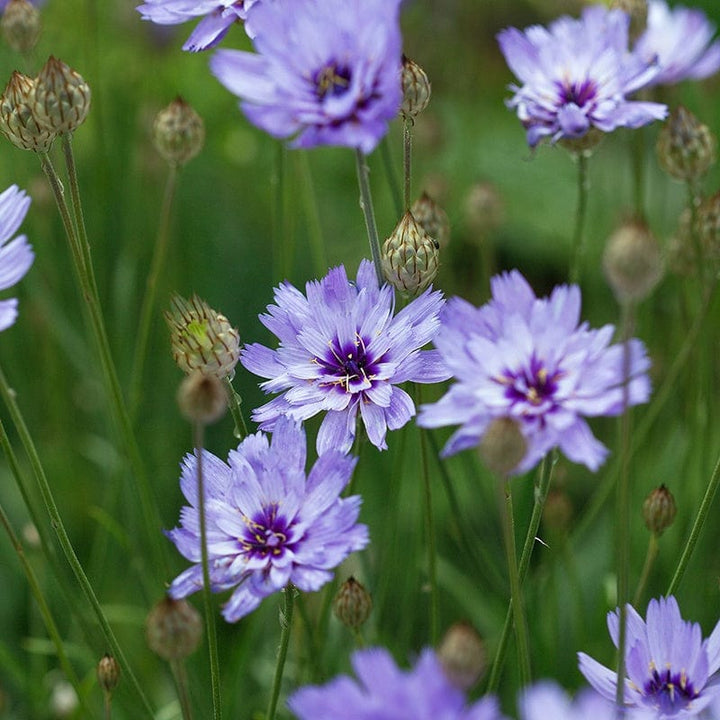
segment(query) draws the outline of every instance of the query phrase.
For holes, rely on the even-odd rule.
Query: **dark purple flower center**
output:
[[[698,697],[699,693],[695,691],[692,683],[687,677],[685,671],[673,672],[671,668],[666,668],[660,671],[652,664],[650,668],[651,676],[644,686],[644,694],[661,714],[671,716],[688,706],[692,700]]]
[[[513,403],[526,403],[534,407],[539,407],[548,401],[552,401],[554,395],[557,390],[557,381],[560,376],[559,372],[550,373],[540,360],[533,355],[528,366],[516,371],[508,371],[494,380],[506,387],[505,396]]]
[[[355,393],[369,388],[376,373],[375,360],[367,351],[366,344],[362,337],[357,335],[354,343],[342,346],[336,338],[328,344],[328,351],[324,357],[313,359],[320,366],[322,374],[328,380],[322,380],[323,384],[334,385],[346,393]]]
[[[339,96],[345,93],[348,89],[350,85],[351,75],[350,69],[346,66],[332,62],[325,66],[316,73],[313,80],[315,85],[318,98],[322,100],[327,96]]]
[[[581,108],[585,106],[590,101],[595,98],[597,91],[597,86],[593,80],[587,79],[581,82],[571,82],[567,81],[557,84],[561,101],[561,104],[574,104]]]
[[[261,512],[257,514],[252,518],[244,517],[245,527],[245,533],[239,540],[244,552],[249,556],[262,559],[268,558],[272,559],[281,557],[290,539],[290,528],[285,517],[278,514],[278,506],[276,502],[263,508]]]

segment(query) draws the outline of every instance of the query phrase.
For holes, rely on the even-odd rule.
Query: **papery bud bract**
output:
[[[333,601],[333,611],[337,618],[347,627],[356,631],[366,622],[372,610],[372,597],[363,585],[357,581],[351,576],[341,585]]]
[[[449,243],[450,235],[450,223],[446,212],[424,191],[422,194],[413,204],[410,211],[415,219],[432,239],[436,240],[441,250]]]
[[[98,682],[103,691],[108,694],[112,693],[117,686],[120,678],[120,667],[117,661],[112,655],[106,654],[98,663],[96,670],[97,674]]]
[[[227,409],[227,394],[221,380],[215,375],[205,375],[199,369],[184,377],[178,390],[177,399],[181,413],[188,421],[206,425],[214,422],[221,418]]]
[[[166,597],[153,607],[146,620],[146,638],[149,648],[164,659],[170,661],[186,658],[196,650],[202,638],[203,624],[200,614],[185,600],[176,600]]]
[[[431,86],[426,73],[417,63],[403,55],[402,70],[402,78],[403,98],[401,108],[401,113],[404,117],[414,119],[427,107],[431,96]]]
[[[673,109],[659,133],[656,148],[659,161],[664,170],[673,177],[680,180],[691,181],[701,178],[716,160],[717,141],[714,135],[707,126],[703,124],[688,110],[681,105]]]
[[[382,269],[387,281],[401,293],[411,296],[419,294],[432,282],[437,273],[439,264],[438,244],[425,231],[410,212],[406,212],[390,236],[382,246]]]
[[[153,129],[153,139],[156,149],[170,164],[183,165],[198,154],[203,147],[205,136],[205,129],[202,119],[193,108],[179,96],[164,109],[159,112],[155,118]]]
[[[70,133],[83,123],[90,109],[91,89],[81,75],[60,60],[50,56],[38,75],[35,96],[35,113],[50,128],[57,134]]]
[[[42,153],[48,152],[56,135],[53,129],[48,126],[43,118],[36,115],[36,95],[37,85],[36,80],[16,71],[12,75],[0,99],[0,129],[14,145],[20,148]]]
[[[490,470],[501,477],[505,476],[520,464],[527,452],[527,442],[521,431],[519,424],[513,419],[509,417],[501,417],[493,420],[489,425],[482,438],[478,449],[481,459]]]
[[[40,12],[27,0],[9,0],[4,11],[0,22],[4,39],[15,52],[26,53],[31,51],[35,46],[39,37],[41,27]]]
[[[437,655],[446,676],[454,686],[462,690],[467,690],[476,684],[486,667],[487,656],[482,639],[473,626],[465,622],[459,622],[454,624],[447,630],[438,648]]]
[[[677,510],[674,498],[671,492],[662,484],[651,492],[646,498],[643,504],[642,513],[647,528],[655,535],[659,536],[673,523]]]

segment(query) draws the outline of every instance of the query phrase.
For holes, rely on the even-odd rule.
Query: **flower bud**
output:
[[[164,659],[169,661],[182,659],[187,657],[195,651],[199,645],[202,637],[203,625],[201,616],[185,599],[176,600],[166,597],[153,607],[146,620],[146,638],[149,648]]]
[[[431,95],[431,85],[425,72],[417,63],[403,55],[402,62],[402,78],[403,98],[400,113],[406,118],[415,119],[428,105]]]
[[[439,263],[437,241],[432,239],[415,219],[410,212],[406,212],[389,238],[385,241],[382,251],[382,269],[387,281],[401,293],[408,296],[417,295],[429,285],[437,274]]]
[[[514,419],[507,417],[501,417],[495,419],[491,422],[482,438],[478,449],[480,456],[484,463],[491,471],[499,476],[504,477],[516,467],[525,457],[527,450],[527,442],[520,429],[519,425]]]
[[[484,235],[500,226],[503,222],[505,213],[503,200],[496,186],[489,182],[477,182],[470,187],[464,201],[464,217],[466,225],[473,234]]]
[[[450,235],[450,223],[446,212],[425,192],[412,204],[410,212],[426,233],[431,238],[436,240],[441,250],[449,243]]]
[[[192,107],[179,96],[164,109],[159,112],[155,118],[153,129],[153,138],[154,144],[159,153],[172,165],[183,165],[196,156],[202,149],[205,137],[205,130],[203,120]]]
[[[106,694],[111,694],[118,684],[120,677],[120,666],[113,656],[106,654],[101,659],[97,666],[97,676],[99,685]]]
[[[486,667],[486,654],[484,645],[478,633],[469,623],[459,622],[452,625],[445,634],[437,650],[437,655],[446,676],[453,685],[462,690],[469,690],[480,678]]]
[[[83,123],[90,109],[91,95],[90,88],[81,75],[60,60],[50,56],[38,75],[35,97],[35,112],[54,133],[59,134],[72,132]]]
[[[644,32],[647,27],[648,13],[648,0],[612,0],[609,6],[613,9],[617,8],[624,11],[630,18],[629,35],[630,45],[634,44],[635,40]]]
[[[337,618],[347,627],[354,631],[358,630],[367,620],[372,610],[372,597],[363,585],[350,576],[340,587],[333,601],[333,611]]]
[[[581,156],[590,157],[595,149],[604,137],[604,133],[593,125],[586,133],[579,137],[563,137],[557,142],[574,156]]]
[[[573,504],[565,491],[553,489],[549,493],[546,499],[542,515],[543,525],[554,537],[562,537],[567,534],[573,515]]]
[[[4,11],[1,22],[3,36],[8,45],[16,52],[26,53],[32,50],[35,46],[39,37],[41,27],[40,12],[27,0],[9,0]]]
[[[659,281],[662,275],[662,259],[659,244],[647,225],[640,221],[631,221],[623,224],[612,234],[606,246],[603,257],[603,266],[606,278],[619,302],[643,300],[647,296]]]
[[[702,251],[705,256],[702,260],[709,259],[716,262],[720,257],[720,191],[712,196],[704,199],[697,208],[695,229]]]
[[[212,309],[205,301],[194,295],[188,301],[175,294],[171,301],[171,311],[164,314],[170,328],[172,352],[176,363],[181,370],[187,374],[199,369],[204,375],[214,375],[221,379],[232,376],[239,357],[240,340],[238,331],[232,327],[226,317]]]
[[[227,394],[221,380],[216,375],[205,375],[199,369],[183,378],[178,391],[177,399],[181,413],[188,421],[205,425],[210,424],[220,419],[227,410]]]
[[[36,80],[16,71],[12,75],[0,99],[0,129],[13,144],[20,148],[44,153],[49,151],[56,134],[36,112],[36,91],[37,85]]]
[[[670,491],[662,484],[651,492],[644,501],[642,511],[644,520],[647,528],[654,534],[659,537],[673,523],[677,510],[674,498]]]
[[[674,108],[659,133],[656,148],[659,161],[664,170],[674,178],[685,181],[697,180],[704,176],[708,169],[716,160],[717,141],[714,135],[707,126],[703,124],[688,110],[682,106]]]

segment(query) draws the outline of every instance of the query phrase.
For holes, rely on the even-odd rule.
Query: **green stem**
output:
[[[645,128],[640,128],[632,132],[631,139],[631,154],[633,174],[633,187],[635,215],[638,220],[644,220],[645,216],[645,170],[646,166],[645,157],[646,137],[645,132]]]
[[[284,594],[285,604],[284,611],[281,615],[281,637],[272,688],[267,710],[265,720],[274,720],[280,691],[291,631],[295,589],[290,583],[283,590]]]
[[[386,134],[380,144],[381,156],[391,194],[396,215],[399,217],[403,214],[403,200],[398,179],[395,170],[392,158],[388,137]]]
[[[705,285],[705,278],[706,270],[704,261],[702,244],[697,229],[697,212],[699,200],[699,194],[697,188],[697,184],[692,181],[688,181],[687,185],[688,195],[688,207],[690,215],[689,229],[693,251],[695,255],[696,271],[698,274],[698,281],[702,292]]]
[[[249,433],[241,408],[242,399],[235,391],[230,378],[225,376],[223,382],[228,398],[228,406],[235,425],[234,431],[234,435],[238,440],[246,437]]]
[[[403,117],[403,157],[404,179],[404,212],[409,211],[411,204],[411,175],[412,153],[412,130],[414,122],[411,117]]]
[[[578,171],[577,182],[577,188],[578,194],[575,223],[572,244],[572,257],[569,278],[571,283],[575,284],[579,283],[584,252],[584,229],[586,217],[587,203],[589,186],[587,169],[588,157],[584,152],[576,153],[576,159]]]
[[[371,254],[377,277],[380,287],[385,282],[382,270],[380,241],[376,224],[369,182],[369,169],[366,156],[358,147],[356,153],[356,163],[358,183],[360,192],[360,206],[364,216]]]
[[[176,684],[183,720],[192,720],[192,715],[189,697],[187,675],[183,659],[172,659],[170,663],[171,670]]]
[[[307,151],[299,151],[300,170],[302,181],[303,196],[309,235],[310,249],[316,274],[319,278],[326,273],[328,265],[316,193]]]
[[[650,574],[652,568],[657,557],[659,549],[658,537],[656,533],[651,533],[648,545],[647,553],[641,574],[633,599],[633,606],[637,609],[640,605]]]
[[[275,278],[288,276],[285,259],[285,245],[283,236],[285,227],[285,205],[284,201],[286,162],[286,150],[283,142],[277,142],[276,151],[271,183],[273,190],[274,211],[272,221],[272,246],[273,274]]]

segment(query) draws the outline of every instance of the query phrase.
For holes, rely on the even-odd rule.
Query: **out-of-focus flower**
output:
[[[633,52],[643,62],[656,62],[660,72],[648,81],[648,85],[672,84],[687,79],[702,79],[716,73],[720,67],[720,41],[711,42],[716,29],[701,10],[687,8],[681,5],[670,8],[664,0],[650,0],[646,30],[638,39]]]
[[[41,26],[40,11],[28,0],[9,0],[2,11],[2,17],[0,21],[3,36],[8,45],[16,52],[29,53],[36,45],[40,34]]]
[[[292,146],[309,148],[320,145],[337,145],[353,147],[369,153],[387,132],[388,124],[398,113],[402,97],[401,70],[401,38],[399,24],[399,0],[264,0],[250,12],[256,53],[233,50],[219,50],[211,60],[211,70],[225,86],[242,100],[241,108],[251,122],[276,138],[293,137]]]
[[[4,12],[5,8],[6,8],[10,0],[0,0],[0,12]],[[33,5],[37,7],[41,6],[45,4],[45,0],[29,0]]]
[[[627,676],[624,680],[624,702],[631,706],[651,710],[657,719],[688,718],[696,715],[720,696],[720,684],[709,679],[720,669],[720,621],[708,639],[703,640],[700,624],[683,621],[676,598],[671,596],[650,600],[645,621],[632,606],[627,605],[626,669]],[[615,698],[618,679],[617,674],[584,653],[578,653],[580,671],[597,691],[609,699]],[[619,610],[607,614],[608,628],[613,642],[617,648],[619,641]]]
[[[610,132],[619,127],[636,128],[666,116],[667,108],[663,104],[627,100],[626,96],[649,83],[658,70],[648,61],[628,51],[628,15],[619,10],[611,10],[599,5],[585,8],[580,19],[563,16],[546,28],[535,24],[523,31],[509,27],[498,34],[498,42],[510,68],[522,84],[509,86],[516,93],[506,104],[515,110],[527,132],[527,143],[533,148],[545,137],[555,142],[561,139],[575,139],[583,137],[593,128],[603,132]]]
[[[205,50],[218,44],[223,38],[233,23],[246,19],[248,10],[259,0],[148,0],[137,8],[143,18],[157,24],[168,25],[180,24],[198,17],[203,17],[183,46],[183,50],[194,52]]]
[[[323,686],[307,686],[299,689],[288,700],[289,709],[301,720],[370,720],[405,720],[409,718],[418,720],[503,720],[496,698],[488,696],[468,706],[464,694],[448,680],[434,652],[429,649],[424,650],[413,668],[407,671],[398,668],[389,652],[380,647],[356,651],[352,657],[352,665],[358,680],[342,675]]]
[[[583,416],[619,415],[624,410],[624,349],[622,345],[610,345],[614,329],[610,324],[596,331],[579,322],[581,300],[579,287],[573,285],[556,287],[549,298],[536,298],[530,286],[517,270],[492,278],[492,300],[478,309],[459,297],[449,300],[441,317],[442,325],[433,343],[457,381],[438,402],[421,407],[418,424],[427,428],[461,424],[443,449],[444,456],[478,445],[493,420],[506,417],[516,421],[527,442],[527,454],[513,472],[523,472],[531,468],[553,447],[559,447],[568,458],[595,471],[604,461],[607,450],[592,434]],[[644,345],[634,338],[629,344],[629,378],[627,396],[629,405],[646,402],[651,388],[646,373],[649,366]]]
[[[359,496],[339,497],[352,475],[356,460],[336,450],[329,451],[317,460],[306,476],[306,440],[304,430],[292,420],[284,418],[276,423],[271,443],[262,432],[249,436],[229,456],[227,464],[207,451],[202,451],[202,465],[207,496],[205,500],[210,580],[212,592],[234,591],[222,611],[227,622],[235,622],[255,609],[265,597],[282,589],[290,583],[303,591],[316,591],[332,578],[332,570],[351,553],[365,547],[368,542],[367,527],[357,523],[361,500]],[[190,504],[181,510],[181,526],[167,533],[182,555],[194,563],[171,583],[168,593],[174,599],[183,598],[201,589],[203,584],[197,488],[197,456],[188,454],[183,463],[180,482],[183,493]]]
[[[426,383],[439,382],[450,377],[437,351],[420,349],[432,339],[439,328],[439,314],[444,302],[440,292],[428,290],[394,315],[394,291],[387,283],[380,288],[372,262],[365,260],[360,263],[356,282],[350,282],[343,266],[332,269],[324,279],[307,283],[305,296],[288,282],[275,289],[275,305],[268,306],[268,314],[260,316],[261,322],[280,339],[277,351],[258,344],[246,345],[239,359],[245,368],[268,380],[260,385],[267,392],[279,392],[283,394],[253,411],[253,418],[263,429],[272,430],[279,419],[285,415],[303,421],[322,412],[326,413],[318,432],[317,449],[319,454],[333,448],[348,452],[355,436],[358,413],[364,424],[369,440],[380,449],[386,449],[386,432],[404,426],[416,412],[412,398],[397,385],[407,381]]]

